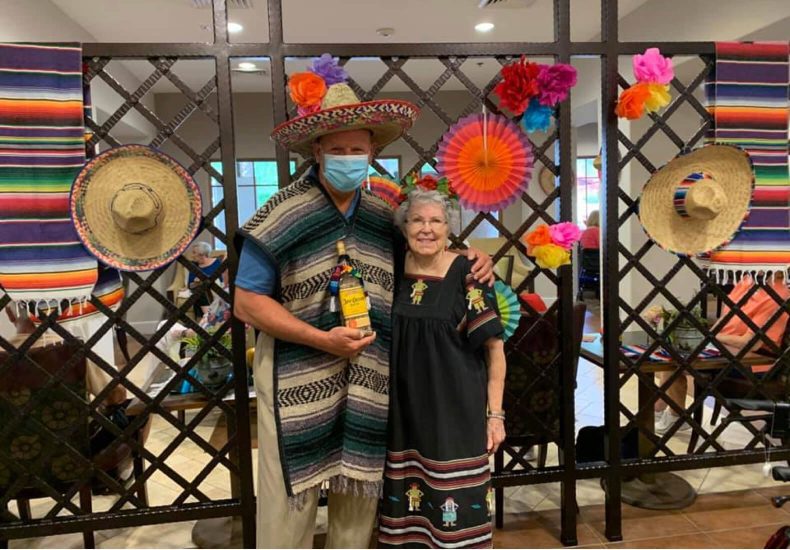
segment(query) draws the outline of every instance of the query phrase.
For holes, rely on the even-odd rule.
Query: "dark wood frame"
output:
[[[205,229],[229,245],[237,225],[236,178],[230,60],[235,57],[269,57],[271,64],[273,123],[287,121],[290,112],[286,92],[285,57],[313,57],[328,51],[345,61],[352,56],[379,56],[388,67],[387,75],[410,81],[402,66],[409,57],[435,57],[447,68],[445,75],[458,77],[476,99],[475,111],[484,103],[494,113],[498,108],[489,97],[496,80],[481,90],[458,68],[467,57],[493,56],[502,64],[521,55],[554,57],[556,61],[569,63],[572,56],[597,56],[601,59],[602,135],[602,245],[604,282],[602,315],[605,332],[604,403],[606,424],[610,426],[606,462],[577,467],[575,459],[574,392],[575,369],[572,346],[573,284],[571,268],[563,267],[556,273],[535,270],[518,290],[529,287],[540,273],[558,286],[558,301],[550,311],[558,317],[562,346],[555,365],[560,369],[562,410],[560,465],[539,471],[503,473],[494,478],[495,487],[552,482],[561,482],[561,541],[567,545],[576,544],[576,480],[603,477],[606,482],[606,537],[611,541],[621,540],[621,478],[638,474],[761,462],[765,453],[754,448],[701,455],[654,457],[624,463],[619,456],[620,377],[645,376],[638,368],[643,361],[630,362],[626,374],[620,372],[619,336],[624,327],[639,320],[639,313],[649,302],[631,305],[621,301],[618,282],[632,270],[637,270],[658,289],[647,298],[655,297],[669,278],[656,278],[639,262],[652,244],[631,252],[618,241],[619,227],[636,212],[636,202],[618,187],[619,171],[631,160],[653,167],[640,151],[654,133],[662,131],[682,150],[700,142],[708,123],[687,143],[674,133],[666,120],[684,102],[690,102],[707,122],[705,111],[689,93],[703,82],[707,69],[687,87],[675,79],[673,86],[681,95],[660,115],[651,115],[653,127],[634,143],[618,130],[614,111],[619,89],[629,83],[618,74],[618,57],[642,53],[647,47],[659,47],[663,54],[702,56],[709,71],[715,44],[708,42],[619,42],[617,0],[601,0],[601,40],[584,42],[570,40],[570,0],[554,0],[554,41],[538,43],[452,43],[300,44],[284,42],[281,0],[268,0],[269,44],[229,42],[225,0],[213,0],[214,43],[84,43],[83,54],[88,67],[86,82],[97,76],[105,80],[124,98],[124,105],[103,125],[90,124],[98,139],[114,144],[109,131],[130,108],[145,112],[138,100],[158,78],[170,78],[191,101],[190,109],[212,110],[205,101],[215,91],[219,139],[203,154],[191,151],[192,171],[202,169],[218,149],[223,163],[224,202],[204,216]],[[219,452],[207,450],[213,458],[198,482],[217,464],[228,466],[228,451],[239,452],[239,466],[231,469],[240,483],[240,498],[185,504],[182,499],[172,505],[146,509],[135,497],[134,490],[118,487],[125,500],[140,505],[136,509],[82,514],[68,501],[52,498],[75,515],[23,521],[5,516],[0,528],[0,540],[229,516],[242,517],[244,547],[255,545],[255,513],[246,386],[243,325],[235,319],[223,330],[233,329],[232,358],[235,364],[235,407],[222,407],[221,398],[231,385],[210,396],[207,405],[186,425],[161,408],[161,396],[151,400],[126,379],[126,373],[148,352],[157,353],[153,344],[177,320],[198,331],[199,327],[184,316],[192,301],[177,308],[153,288],[165,268],[144,277],[138,274],[126,275],[139,286],[115,312],[93,300],[109,322],[83,345],[86,355],[113,376],[113,386],[122,385],[146,403],[146,413],[160,415],[179,429],[179,441],[190,437],[189,432],[215,406],[236,420],[227,446]],[[510,231],[491,215],[481,214],[453,240],[458,247],[481,220],[486,220],[509,240],[492,258],[495,262],[514,248],[524,252],[520,238],[535,221],[555,222],[547,212],[555,200],[560,199],[560,220],[573,220],[571,165],[558,159],[571,159],[571,101],[559,105],[556,127],[544,143],[535,147],[536,158],[560,178],[561,185],[540,203],[525,195],[521,199],[534,211],[516,231]],[[91,350],[92,346],[116,325],[144,344],[126,369],[115,371]],[[146,338],[123,320],[123,315],[144,293],[152,296],[167,310],[167,324],[151,338]],[[103,71],[112,59],[148,59],[156,71],[153,81],[130,93]],[[214,59],[217,77],[196,93],[168,71],[178,59]],[[687,267],[703,281],[703,287],[734,309],[730,314],[745,317],[692,260],[680,258],[668,277]],[[178,119],[166,124],[154,115],[148,118],[159,130],[154,146],[171,139],[178,144]],[[289,183],[289,152],[279,146],[275,151],[281,185]],[[161,457],[140,448],[140,452],[152,467],[176,476]],[[238,250],[230,245],[224,267],[234,278],[238,263]],[[187,369],[158,354],[162,362],[177,372],[174,383],[188,377]],[[54,323],[54,314],[34,335],[33,340],[49,327],[68,339],[74,338]],[[422,104],[436,110],[431,97],[436,90],[414,90]],[[405,137],[423,162],[429,162],[434,154]],[[217,231],[211,220],[225,211],[227,235]],[[687,306],[671,296],[665,296],[674,308],[687,311],[699,301],[699,295]],[[740,372],[739,355],[724,353],[730,368]],[[0,337],[1,347],[24,355],[30,341],[17,350]],[[678,356],[681,373],[695,373],[688,360]],[[196,491],[196,481],[182,480],[186,497]],[[790,359],[790,350],[779,350],[779,363],[786,367]],[[375,96],[381,87],[368,91],[354,88],[365,100]],[[790,459],[789,449],[773,451],[776,460]],[[205,283],[228,299],[213,277]],[[128,432],[118,432],[118,440],[134,445]],[[719,432],[704,435],[704,444],[712,444]],[[751,324],[757,339],[765,337],[764,330]],[[687,412],[682,413],[696,431],[701,429]],[[708,394],[722,400],[712,381]],[[664,336],[655,334],[656,345],[668,345]],[[628,152],[619,159],[618,145],[623,143]],[[622,323],[618,315],[622,308],[629,317]],[[219,334],[210,339],[207,347],[216,346]],[[785,303],[775,318],[783,311],[790,312],[790,303]],[[619,213],[620,201],[626,204],[626,212]],[[706,343],[716,336],[706,330]],[[195,272],[195,267],[181,258],[186,267]],[[665,387],[656,389],[656,396],[664,395]],[[619,267],[621,257],[627,261],[624,269]]]

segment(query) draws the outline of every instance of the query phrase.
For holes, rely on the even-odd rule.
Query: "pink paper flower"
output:
[[[635,78],[639,82],[665,84],[669,84],[674,77],[673,61],[670,58],[662,56],[658,48],[648,48],[643,55],[638,54],[633,56],[633,71]]]
[[[566,64],[555,64],[553,65],[541,65],[537,79],[539,92],[539,101],[541,105],[548,106],[554,106],[567,98],[571,87],[575,86],[577,81],[577,71],[573,66]]]
[[[581,236],[581,230],[577,225],[571,222],[562,222],[549,227],[549,231],[553,243],[567,250],[571,249],[576,242],[578,242]]]

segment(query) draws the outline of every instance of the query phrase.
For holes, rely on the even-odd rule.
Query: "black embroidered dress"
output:
[[[463,255],[455,259],[444,278],[402,275],[397,286],[393,309],[393,327],[388,447],[384,487],[384,499],[379,529],[379,542],[381,546],[426,547],[491,547],[491,508],[493,504],[486,439],[487,374],[484,343],[492,336],[502,336],[502,327],[495,309],[494,290],[472,281],[469,262]]]

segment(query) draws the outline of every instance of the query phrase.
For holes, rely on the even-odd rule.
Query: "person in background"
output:
[[[781,305],[765,289],[761,288],[752,294],[746,302],[739,307],[742,313],[753,321],[756,326],[764,329],[768,339],[777,345],[781,345],[790,315],[785,313],[765,329],[769,320],[774,316]],[[722,310],[722,315],[710,330],[717,332],[716,339],[728,349],[732,354],[737,355],[749,342],[755,334],[739,315],[732,316],[723,327],[719,327],[730,310],[726,305]],[[667,405],[664,401],[660,400],[656,402],[656,425],[655,432],[660,435],[665,432],[680,419]],[[680,376],[668,389],[667,394],[672,401],[685,408],[685,399],[687,392],[687,376]],[[744,276],[727,296],[737,305],[756,283],[752,277]],[[790,300],[790,293],[783,273],[778,273],[766,283],[784,301]],[[750,367],[758,376],[771,368],[772,363],[756,365]],[[752,353],[767,349],[763,339],[759,339],[747,352]],[[659,385],[663,384],[672,373],[665,372],[657,374]],[[689,429],[688,424],[684,423],[679,430]],[[740,376],[736,371],[730,376]]]
[[[206,277],[211,277],[219,268],[222,263],[222,257],[212,257],[213,250],[207,242],[195,242],[191,248],[191,259]],[[210,304],[213,298],[209,290],[201,291],[199,297],[193,306],[196,318],[200,319],[203,315]],[[202,285],[202,281],[198,278],[196,274],[190,271],[187,280],[187,286],[193,293]],[[221,282],[222,286],[227,286],[227,271],[221,276]]]
[[[581,236],[580,243],[581,248],[586,249],[600,249],[600,243],[599,210],[594,210],[589,214],[585,223],[586,227]]]

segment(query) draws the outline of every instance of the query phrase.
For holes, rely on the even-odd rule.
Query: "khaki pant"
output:
[[[299,510],[290,508],[282,473],[273,407],[273,388],[271,350],[271,338],[261,333],[256,350],[255,377],[258,398],[257,413],[259,450],[258,459],[257,524],[257,548],[312,548],[319,493],[318,487],[310,491],[304,506]],[[377,512],[378,500],[330,493],[328,505],[328,530],[325,548],[368,548]]]

